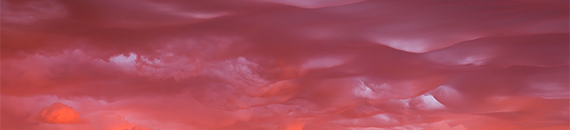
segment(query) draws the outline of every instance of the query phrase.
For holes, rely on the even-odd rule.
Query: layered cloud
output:
[[[348,0],[252,0],[236,1],[152,0],[130,1],[96,0],[2,0],[1,11],[1,129],[10,130],[334,130],[562,130],[570,128],[570,98],[569,69],[570,49],[568,1],[558,0],[430,1]]]

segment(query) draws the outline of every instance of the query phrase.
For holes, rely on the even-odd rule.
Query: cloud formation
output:
[[[560,130],[570,129],[570,89],[569,2],[562,0],[426,1],[356,0],[245,0],[241,1],[155,0],[123,1],[105,0],[1,0],[1,104],[0,129],[11,130],[423,130]]]
[[[40,116],[41,121],[48,123],[52,123],[57,124],[61,123],[64,124],[68,124],[79,123],[81,119],[80,118],[80,114],[77,112],[71,107],[66,105],[59,102],[57,102],[48,107],[45,108],[41,111]]]

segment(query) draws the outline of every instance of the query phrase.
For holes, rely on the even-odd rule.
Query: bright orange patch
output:
[[[77,112],[71,107],[66,105],[59,102],[58,102],[56,103],[55,103],[50,106],[43,109],[40,115],[40,119],[45,122],[50,123],[58,124],[62,123],[65,124],[74,123],[78,123],[80,119],[80,114]]]

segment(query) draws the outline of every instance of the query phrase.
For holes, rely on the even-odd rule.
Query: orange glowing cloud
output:
[[[59,124],[65,124],[80,123],[81,121],[80,114],[77,112],[71,107],[59,102],[57,102],[52,104],[52,105],[45,108],[41,111],[40,116],[41,121],[48,123]]]
[[[302,122],[298,120],[293,121],[292,123],[288,124],[285,130],[303,130],[303,128],[305,124]]]

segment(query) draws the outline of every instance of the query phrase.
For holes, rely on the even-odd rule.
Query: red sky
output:
[[[5,130],[566,130],[570,129],[569,40],[569,2],[565,0],[441,0],[434,1],[412,0],[144,0],[1,0],[1,86],[0,129]]]

